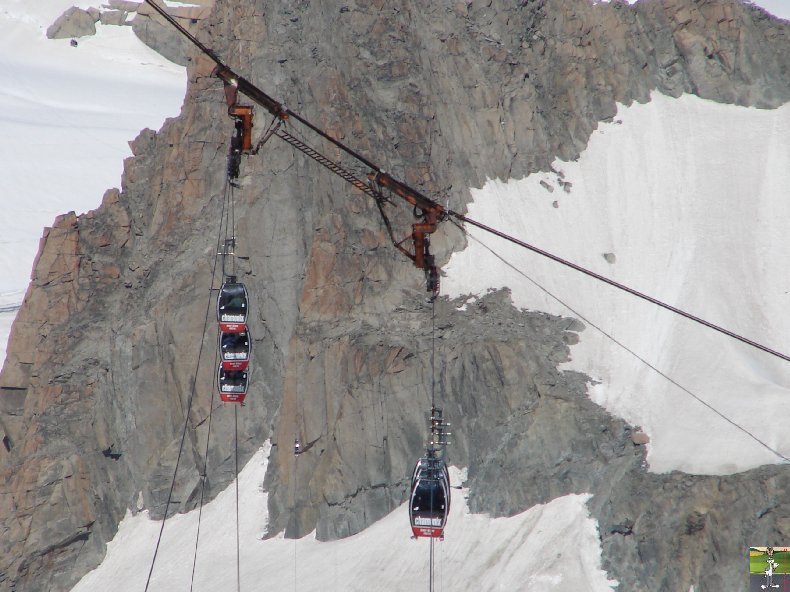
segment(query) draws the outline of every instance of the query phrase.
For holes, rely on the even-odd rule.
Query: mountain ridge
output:
[[[230,122],[208,59],[193,62],[184,112],[157,132],[145,131],[135,140],[120,192],[109,190],[100,209],[83,216],[63,216],[43,240],[33,280],[18,318],[0,381],[3,394],[0,426],[12,445],[0,453],[3,490],[0,519],[10,535],[2,542],[0,590],[65,589],[99,560],[126,508],[142,505],[161,516],[193,376],[203,397],[191,409],[187,452],[176,489],[179,510],[195,506],[204,440],[213,370],[205,365],[194,375],[213,247],[210,229],[219,208]],[[766,108],[789,101],[788,26],[733,1],[693,2],[684,0],[591,6],[583,0],[540,0],[514,5],[493,1],[433,4],[404,1],[396,10],[379,1],[333,13],[304,1],[295,6],[230,4],[214,11],[204,32],[220,55],[234,56],[238,72],[261,73],[268,90],[365,153],[389,155],[385,168],[425,191],[462,205],[486,178],[517,178],[578,156],[598,122],[615,116],[617,102],[647,101],[653,89]],[[317,528],[320,539],[354,534],[402,501],[409,467],[421,444],[426,393],[428,320],[418,271],[389,248],[373,205],[300,157],[266,146],[262,156],[244,161],[239,193],[239,245],[252,255],[241,276],[253,292],[256,378],[241,417],[243,460],[271,435],[276,446],[267,478],[272,531],[298,536]],[[593,404],[584,392],[587,378],[555,368],[569,355],[573,320],[515,310],[503,291],[482,298],[471,321],[452,313],[460,301],[439,305],[443,393],[462,413],[453,454],[470,469],[471,509],[504,516],[564,493],[596,490],[591,506],[601,526],[605,564],[612,575],[635,590],[674,590],[691,585],[712,554],[733,558],[742,532],[785,534],[787,511],[779,501],[765,524],[721,524],[735,503],[747,514],[788,487],[781,467],[768,467],[730,478],[648,474],[640,469],[644,452],[629,441],[632,428]],[[213,496],[232,478],[230,441],[214,441],[207,463],[220,473],[208,486]],[[529,455],[538,443],[552,440],[546,432],[569,439],[571,469]],[[295,433],[323,440],[294,476],[290,444]],[[669,488],[677,519],[666,525],[648,492]],[[464,240],[450,229],[434,241],[445,260]],[[728,563],[703,589],[721,589],[739,567]],[[502,432],[498,427],[511,402],[525,413]],[[475,403],[499,388],[509,394],[493,405]],[[387,428],[377,424],[373,403],[386,403]],[[541,405],[558,407],[537,423],[529,414]],[[219,412],[214,429],[229,434],[231,417]],[[368,445],[382,446],[381,458],[365,460]],[[503,442],[512,470],[501,472]],[[541,327],[526,341],[521,324]],[[587,436],[600,421],[606,428],[590,442]],[[686,552],[681,562],[673,554],[678,539]],[[121,452],[117,460],[100,454],[107,447]],[[591,455],[605,474],[590,473]],[[450,344],[453,331],[464,339]]]

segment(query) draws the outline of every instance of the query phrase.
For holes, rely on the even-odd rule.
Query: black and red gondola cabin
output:
[[[220,331],[229,332],[239,332],[246,331],[246,325],[248,313],[248,294],[245,285],[242,283],[232,281],[223,283],[217,301],[217,319],[220,325]]]
[[[220,398],[223,402],[239,403],[243,403],[246,396],[248,385],[248,372],[245,370],[225,370],[221,363],[218,368],[217,377],[217,381]]]
[[[437,458],[425,457],[418,461],[413,474],[409,506],[409,515],[412,532],[414,537],[429,537],[438,538],[443,536],[449,512],[450,502],[449,475],[447,468],[443,460]]]
[[[248,331],[230,332],[219,331],[219,349],[221,357],[223,369],[228,371],[237,370],[247,370],[249,363],[251,351],[251,340]]]

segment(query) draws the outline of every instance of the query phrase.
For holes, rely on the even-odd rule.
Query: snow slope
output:
[[[785,235],[790,222],[790,104],[776,110],[758,110],[710,102],[688,95],[676,100],[656,93],[648,104],[620,107],[613,123],[601,124],[577,162],[554,162],[555,173],[534,175],[522,180],[492,180],[474,191],[467,215],[550,252],[786,354],[790,354],[790,248]],[[770,356],[495,237],[473,229],[467,250],[453,256],[445,270],[444,289],[451,297],[508,286],[516,306],[570,316],[581,315],[601,329],[586,328],[579,345],[572,347],[570,368],[584,372],[598,382],[589,391],[594,401],[643,429],[651,436],[648,459],[651,469],[659,473],[675,469],[701,474],[725,474],[783,460],[729,421],[733,421],[788,457],[790,442],[781,413],[790,396],[790,364]],[[726,420],[636,357],[644,359],[725,416]],[[528,277],[562,300],[577,313],[547,296]],[[491,248],[514,267],[506,265],[485,247]],[[604,336],[604,331],[632,351]]]
[[[517,590],[610,592],[615,582],[608,580],[600,565],[597,528],[586,507],[587,495],[568,495],[508,519],[469,514],[465,500],[466,490],[454,490],[445,541],[436,543],[436,592],[448,590],[504,591]],[[267,494],[261,489],[270,448],[268,441],[240,473],[240,578],[242,590],[258,589],[255,584],[265,581],[265,589],[286,592],[297,590],[395,592],[428,588],[429,543],[426,539],[410,540],[407,509],[402,506],[360,534],[335,542],[318,542],[313,535],[289,541],[280,536],[267,540],[260,539],[267,522]],[[116,592],[138,592],[144,589],[161,523],[149,520],[145,512],[125,517],[101,567],[85,576],[71,592],[91,592],[110,589]],[[204,508],[201,524],[202,544],[198,549],[194,591],[236,589],[235,491],[232,486]],[[153,591],[185,589],[191,578],[197,528],[197,511],[167,520],[150,587]],[[464,475],[455,468],[451,473],[451,483],[458,484]]]
[[[97,35],[80,39],[78,47],[71,47],[68,40],[48,40],[45,35],[46,28],[69,6],[89,7],[100,3],[65,0],[3,0],[0,4],[0,69],[4,81],[0,88],[0,232],[0,362],[4,361],[7,338],[15,312],[23,298],[44,226],[51,225],[57,215],[73,210],[81,213],[99,205],[105,189],[119,186],[124,158],[132,155],[128,143],[144,128],[160,129],[165,117],[178,115],[186,90],[186,70],[168,61],[140,42],[128,27],[97,26]]]

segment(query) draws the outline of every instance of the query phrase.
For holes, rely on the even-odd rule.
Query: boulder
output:
[[[101,13],[101,24],[105,25],[109,25],[122,26],[126,24],[127,12],[122,10],[112,10]]]
[[[95,21],[92,15],[87,11],[75,7],[71,7],[64,12],[47,30],[46,34],[49,39],[57,39],[81,37],[92,35],[96,33]]]
[[[142,2],[137,2],[130,0],[109,0],[107,6],[112,9],[127,12],[136,12],[140,6]]]

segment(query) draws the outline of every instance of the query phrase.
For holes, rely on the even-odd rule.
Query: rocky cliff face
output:
[[[203,471],[212,496],[232,480],[234,408],[212,401],[213,351],[211,279],[231,124],[225,113],[221,84],[209,75],[213,64],[195,56],[183,113],[157,133],[142,132],[127,163],[121,190],[108,191],[100,208],[83,216],[64,215],[46,232],[0,379],[0,591],[65,590],[100,558],[126,508],[164,512],[188,402],[192,400],[174,498],[178,511],[195,506]],[[237,71],[407,182],[458,209],[487,177],[519,177],[578,156],[598,122],[614,116],[616,102],[646,101],[654,89],[674,96],[688,92],[719,101],[770,108],[790,100],[790,27],[733,0],[676,0],[592,5],[586,0],[365,1],[329,7],[324,2],[220,2],[198,34]],[[356,533],[403,501],[411,465],[422,450],[431,385],[431,320],[420,273],[390,245],[374,204],[317,165],[271,139],[258,156],[245,158],[236,197],[241,276],[252,294],[254,371],[247,405],[238,410],[242,462],[268,437],[276,444],[267,478],[272,516],[270,531],[299,536],[315,528],[323,539]],[[577,321],[513,309],[505,292],[484,295],[464,312],[445,300],[437,302],[436,389],[453,429],[452,463],[468,467],[472,509],[506,516],[566,493],[592,491],[590,506],[599,523],[606,570],[628,590],[723,590],[743,576],[743,551],[748,542],[790,540],[789,472],[776,466],[727,477],[648,474],[631,427],[594,405],[585,394],[587,377],[557,370],[584,328]],[[442,258],[461,245],[460,233],[443,226],[433,243]],[[389,213],[405,237],[411,210],[394,206]],[[290,450],[295,435],[312,447],[296,461]],[[260,134],[268,117],[259,111],[255,128]]]

